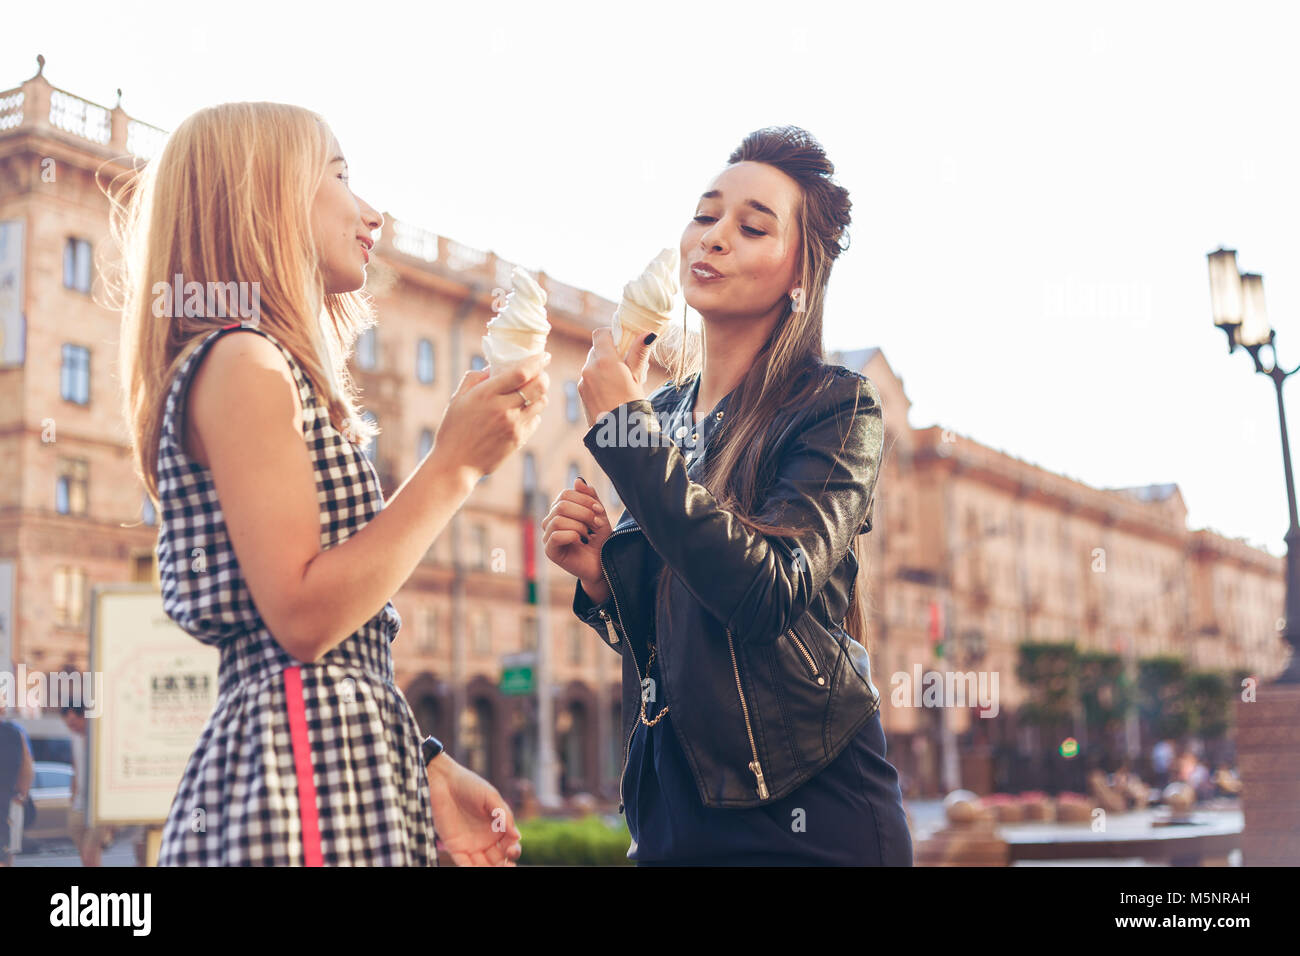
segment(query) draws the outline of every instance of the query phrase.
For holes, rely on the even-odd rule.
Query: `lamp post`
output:
[[[1235,251],[1222,248],[1208,254],[1213,321],[1228,337],[1230,354],[1240,345],[1245,348],[1253,360],[1256,372],[1270,376],[1274,384],[1277,400],[1290,520],[1287,535],[1285,621],[1285,639],[1291,648],[1290,663],[1275,682],[1281,684],[1300,684],[1300,529],[1282,390],[1283,382],[1300,368],[1284,371],[1278,363],[1274,341],[1275,332],[1268,323],[1261,275],[1238,272]],[[1260,352],[1266,346],[1271,350],[1272,366],[1266,368],[1260,360]]]

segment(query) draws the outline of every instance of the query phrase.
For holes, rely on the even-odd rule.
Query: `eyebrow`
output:
[[[770,208],[764,204],[754,199],[748,199],[745,203],[758,211],[774,218],[779,223],[781,222],[780,217]],[[708,199],[721,198],[722,194],[720,190],[710,190],[701,195],[700,199]]]
[[[336,162],[341,162],[347,165],[347,162],[345,158],[341,156],[334,156],[330,161],[331,163]]]

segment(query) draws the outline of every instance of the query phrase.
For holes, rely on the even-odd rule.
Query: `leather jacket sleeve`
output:
[[[579,581],[575,586],[575,594],[573,604],[573,611],[580,621],[588,625],[600,635],[603,643],[622,655],[625,641],[621,639],[610,641],[612,628],[615,639],[623,637],[615,619],[615,606],[612,598],[600,605],[594,604]],[[603,610],[606,616],[600,615]]]
[[[748,530],[704,486],[689,479],[684,456],[673,442],[659,437],[650,401],[640,398],[603,414],[582,439],[661,558],[697,600],[741,642],[774,642],[806,612],[867,522],[883,451],[883,421],[878,391],[868,378],[852,373],[855,388],[834,379],[795,425],[755,518],[803,530],[790,537],[767,536]],[[649,433],[649,441],[616,440],[619,418],[626,419],[627,436]],[[646,416],[639,428],[634,424],[637,414]]]

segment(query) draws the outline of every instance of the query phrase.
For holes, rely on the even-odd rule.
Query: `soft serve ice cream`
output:
[[[547,294],[525,270],[515,266],[512,272],[512,289],[501,311],[487,323],[487,334],[482,338],[483,352],[493,374],[497,374],[502,368],[544,351],[547,337],[551,328],[545,309]]]
[[[658,333],[670,319],[675,298],[679,290],[678,276],[680,265],[680,254],[677,248],[664,248],[649,265],[640,277],[627,283],[624,288],[621,302],[611,321],[611,327],[619,355],[623,356],[633,342],[653,332]]]

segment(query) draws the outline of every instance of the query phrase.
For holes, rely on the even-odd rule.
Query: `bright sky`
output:
[[[827,313],[828,348],[880,346],[913,400],[912,426],[939,425],[1101,488],[1176,481],[1189,505],[1189,521],[1282,553],[1288,518],[1274,387],[1211,324],[1205,254],[1221,245],[1239,249],[1240,268],[1262,273],[1284,363],[1300,364],[1300,186],[1296,103],[1300,14],[1280,3],[970,4],[684,3],[319,3],[289,7],[263,1],[187,7],[170,3],[61,4],[57,18],[36,3],[11,6],[0,38],[0,90],[34,74],[38,51],[53,84],[110,107],[120,86],[131,115],[170,130],[196,108],[228,100],[279,100],[311,107],[328,117],[349,159],[353,188],[379,209],[612,299],[664,245],[676,244],[699,194],[746,132],[767,124],[798,123],[822,140],[854,200],[853,247],[835,265]],[[1287,407],[1300,419],[1292,383]]]

